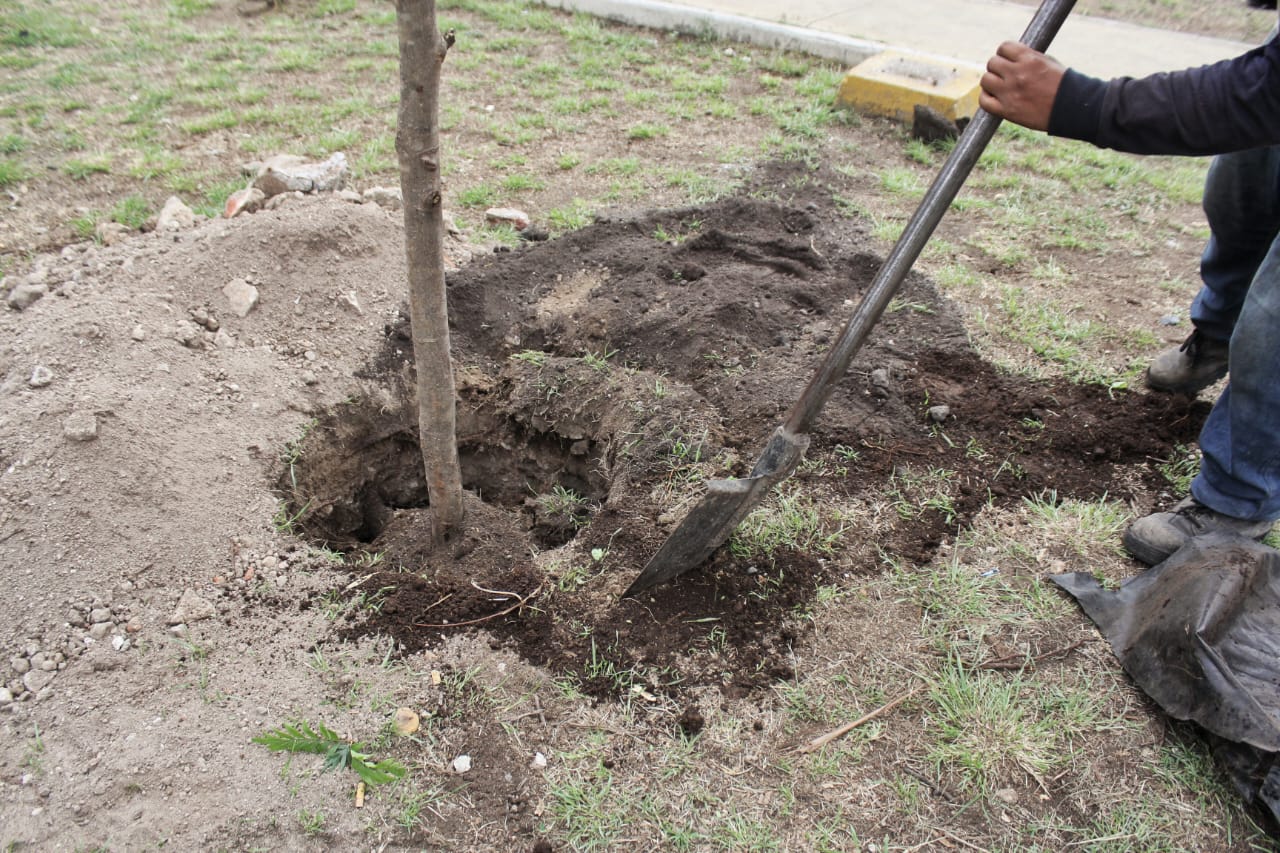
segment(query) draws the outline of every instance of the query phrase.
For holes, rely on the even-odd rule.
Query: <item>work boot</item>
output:
[[[1168,349],[1157,356],[1148,368],[1146,381],[1148,386],[1156,390],[1193,395],[1222,378],[1228,371],[1229,342],[1210,339],[1195,329],[1181,346]]]
[[[1133,522],[1123,535],[1123,545],[1130,554],[1147,565],[1154,565],[1164,561],[1192,537],[1211,532],[1230,532],[1258,540],[1263,539],[1273,527],[1273,521],[1246,521],[1216,512],[1193,498],[1189,497],[1174,506],[1170,511],[1151,514]]]

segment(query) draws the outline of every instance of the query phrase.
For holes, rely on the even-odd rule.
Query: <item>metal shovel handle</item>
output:
[[[1002,120],[980,108],[962,134],[952,152],[902,233],[872,284],[821,365],[789,413],[784,429],[797,434],[807,432],[852,360],[883,313],[1000,124]],[[1047,49],[1073,7],[1076,0],[1044,0],[1019,41],[1041,52]]]

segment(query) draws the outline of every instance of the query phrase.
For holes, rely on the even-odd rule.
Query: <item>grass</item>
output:
[[[952,779],[961,791],[989,800],[996,790],[1028,777],[1044,787],[1049,776],[1072,760],[1072,740],[1100,724],[1100,700],[1085,694],[1048,690],[1024,676],[1009,676],[967,668],[954,660],[939,670],[927,693],[934,710],[930,717],[933,739],[927,758],[939,777]]]
[[[749,515],[733,532],[728,547],[735,557],[746,560],[762,560],[770,564],[779,551],[783,549],[829,555],[835,551],[841,540],[844,528],[839,519],[821,511],[819,503],[806,496],[798,488],[790,491],[780,491]]]
[[[1203,749],[1171,740],[1102,652],[1009,672],[981,668],[1003,648],[1025,658],[1066,644],[1083,621],[1044,576],[1058,570],[1092,570],[1112,582],[1126,571],[1114,544],[1129,510],[1113,498],[1073,502],[1047,492],[1014,507],[989,508],[959,528],[952,472],[904,458],[883,492],[859,502],[783,488],[750,515],[729,544],[733,557],[761,563],[759,597],[773,594],[768,564],[786,550],[836,564],[865,543],[847,541],[847,514],[858,510],[896,521],[936,518],[952,533],[948,549],[930,566],[852,566],[794,618],[807,629],[777,637],[796,669],[765,697],[697,696],[709,723],[697,738],[664,735],[681,709],[667,698],[595,703],[564,682],[537,693],[555,732],[522,710],[538,683],[509,656],[502,674],[452,660],[437,685],[424,672],[412,686],[413,701],[440,701],[439,734],[397,748],[411,776],[371,804],[396,845],[421,847],[429,830],[467,813],[465,783],[456,798],[427,783],[461,746],[433,740],[455,724],[488,722],[513,763],[555,738],[545,778],[531,777],[539,830],[565,849],[778,850],[925,849],[967,845],[937,834],[938,826],[972,838],[979,849],[1198,849],[1254,837]],[[732,192],[761,157],[833,166],[848,182],[842,212],[883,251],[895,240],[947,151],[908,140],[896,125],[831,108],[842,68],[811,57],[642,31],[506,0],[443,0],[438,12],[460,36],[445,65],[442,113],[446,206],[475,223],[487,207],[516,203],[558,235],[584,227],[612,206],[697,204]],[[395,185],[396,32],[393,9],[371,0],[333,0],[287,5],[250,22],[216,23],[211,0],[169,0],[156,15],[92,16],[67,0],[0,6],[0,188],[65,197],[64,239],[88,239],[102,221],[141,228],[172,192],[209,217],[243,181],[240,163],[282,152],[321,157],[345,149],[359,186]],[[1116,256],[1155,255],[1151,298],[1182,303],[1190,296],[1167,246],[1203,240],[1196,211],[1205,162],[1134,158],[1002,126],[918,266],[965,310],[976,345],[1016,369],[1116,387],[1133,381],[1132,363],[1155,343],[1101,315],[1098,282]],[[706,437],[671,429],[663,440],[665,477],[653,499],[667,502],[727,467],[705,451]],[[796,742],[884,703],[904,684],[924,685],[919,698],[814,756],[792,755]],[[651,676],[606,639],[576,662],[618,696],[651,685]],[[555,595],[596,595],[628,553],[602,548],[557,567]],[[323,700],[354,719],[396,699],[375,663],[363,667],[350,689]],[[316,598],[318,616],[378,612],[382,594]],[[348,673],[340,654],[318,646],[306,656],[317,684]],[[331,834],[341,819],[335,808],[298,810],[296,833]],[[1192,451],[1181,449],[1161,467],[1172,491],[1183,493],[1196,467]],[[850,475],[862,461],[859,448],[844,446],[810,464]],[[585,498],[559,486],[540,498],[577,521]],[[729,655],[735,639],[722,630],[692,644],[688,655]],[[282,504],[273,525],[282,534],[295,532],[310,507]],[[608,349],[581,356],[602,374],[620,371]],[[529,350],[510,357],[534,369],[547,364],[547,354]],[[899,316],[932,309],[904,299],[890,306]],[[513,247],[512,229],[473,232]],[[651,235],[674,246],[698,229]],[[994,795],[1007,787],[1024,797],[1016,809]],[[656,379],[654,401],[666,399],[676,382]],[[373,556],[343,561],[347,569],[372,569]],[[292,470],[306,432],[281,459]],[[784,203],[799,186],[769,189]]]

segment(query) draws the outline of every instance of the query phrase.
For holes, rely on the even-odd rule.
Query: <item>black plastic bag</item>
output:
[[[1171,717],[1195,722],[1209,733],[1214,752],[1247,802],[1264,806],[1280,822],[1280,667],[1280,552],[1238,535],[1212,534],[1195,538],[1162,563],[1125,582],[1119,590],[1106,590],[1090,575],[1078,572],[1049,578],[1072,595],[1105,636],[1127,673]]]

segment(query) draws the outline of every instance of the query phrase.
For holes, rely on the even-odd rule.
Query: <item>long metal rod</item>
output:
[[[997,129],[1002,120],[980,108],[962,134],[952,152],[902,233],[875,279],[825,359],[789,413],[784,429],[794,433],[807,432],[854,357],[884,312]],[[1037,50],[1046,50],[1074,6],[1075,0],[1044,0],[1019,41]]]

